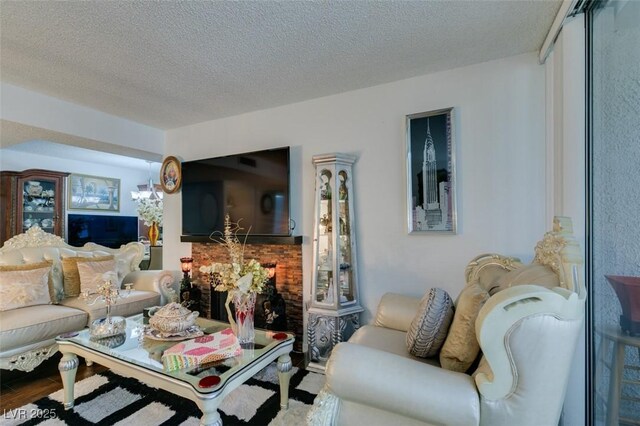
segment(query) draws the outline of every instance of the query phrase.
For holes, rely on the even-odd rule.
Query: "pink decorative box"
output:
[[[193,367],[231,357],[237,356],[242,354],[242,350],[236,337],[233,333],[231,327],[219,332],[199,337],[179,343],[166,350],[162,356],[162,360],[165,370],[170,371]]]

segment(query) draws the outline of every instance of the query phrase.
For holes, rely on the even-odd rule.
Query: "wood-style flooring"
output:
[[[0,411],[4,412],[28,404],[63,388],[58,366],[61,357],[59,353],[44,362],[31,372],[0,370]],[[81,358],[76,377],[76,382],[108,369],[95,363],[91,367],[87,367],[85,361]],[[305,368],[305,360],[303,354],[292,352],[291,356],[294,367]]]
[[[58,353],[44,362],[31,372],[0,370],[0,410],[3,412],[16,408],[35,401],[63,388],[60,374],[58,370],[58,363],[62,355]],[[100,372],[107,370],[107,368],[94,363],[91,367],[87,367],[85,361],[81,359],[76,376],[76,381],[78,381]]]

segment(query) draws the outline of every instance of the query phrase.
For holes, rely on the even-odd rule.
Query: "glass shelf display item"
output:
[[[3,209],[2,214],[4,223],[1,234],[3,241],[13,236],[26,231],[30,228],[37,226],[46,232],[64,237],[64,223],[65,177],[69,174],[44,170],[37,170],[33,169],[22,172],[15,172],[3,171],[1,177],[2,183],[3,201],[9,201],[6,205],[12,209]]]
[[[316,170],[316,176],[313,261],[312,296],[307,332],[311,357],[309,368],[322,371],[333,347],[339,342],[347,340],[359,326],[359,313],[363,311],[358,299],[356,248],[354,219],[352,170],[356,157],[344,154],[326,154],[312,157]]]

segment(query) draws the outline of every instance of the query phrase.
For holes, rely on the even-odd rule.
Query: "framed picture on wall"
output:
[[[72,210],[95,210],[119,212],[120,179],[77,174],[71,174],[68,178],[68,208]]]
[[[419,233],[456,233],[456,200],[454,144],[453,129],[453,108],[439,110],[408,115],[406,119],[407,202],[408,229],[410,234]]]
[[[170,194],[174,193],[180,189],[182,177],[181,174],[181,163],[175,156],[170,156],[165,158],[160,169],[160,181],[164,192]]]

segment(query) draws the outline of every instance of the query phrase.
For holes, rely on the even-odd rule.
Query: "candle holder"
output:
[[[121,293],[121,290],[113,286],[109,280],[107,280],[98,287],[94,294],[89,290],[82,291],[82,297],[90,307],[101,301],[105,302],[106,310],[106,317],[93,321],[90,325],[90,332],[92,339],[98,339],[110,337],[125,333],[126,329],[126,321],[124,317],[111,315],[112,305],[116,303],[119,298],[124,298],[128,297],[131,291],[131,284],[125,284],[126,291]]]
[[[200,311],[200,307],[201,291],[197,285],[194,286],[191,280],[190,274],[192,270],[193,258],[191,257],[182,257],[180,259],[183,276],[180,287],[180,304],[192,311]]]

